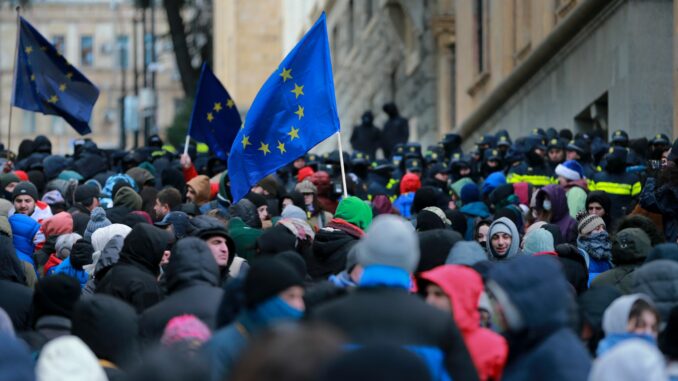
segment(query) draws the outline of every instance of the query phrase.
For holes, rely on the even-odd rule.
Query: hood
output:
[[[97,279],[102,279],[108,269],[117,263],[120,257],[120,253],[124,245],[124,241],[125,237],[121,235],[117,235],[110,238],[102,250],[96,263],[93,273]]]
[[[258,255],[274,255],[284,251],[293,250],[291,251],[296,251],[296,237],[288,228],[282,225],[278,225],[265,230],[257,239],[256,243],[258,251]]]
[[[478,305],[479,299],[484,287],[482,279],[478,273],[470,268],[458,265],[444,265],[418,275],[420,279],[430,282],[440,287],[448,297],[452,307],[453,317],[460,330],[464,333],[471,332],[480,328],[480,316],[478,310]],[[425,291],[421,282],[418,285],[420,291]]]
[[[466,204],[459,209],[461,212],[469,216],[474,217],[486,218],[490,216],[489,210],[487,206],[483,201],[477,201]]]
[[[403,176],[400,183],[400,193],[402,194],[412,192],[416,192],[421,186],[421,182],[419,176],[413,173],[408,173]]]
[[[15,253],[15,249],[13,243],[12,238],[4,234],[0,234],[0,280],[6,280],[21,284],[25,284],[26,280],[23,270],[23,266]]]
[[[391,103],[386,103],[383,107],[383,111],[391,118],[393,118],[399,116],[399,113],[397,107],[395,103],[389,102]]]
[[[579,296],[577,301],[578,303],[579,309],[584,318],[594,329],[596,332],[602,330],[602,324],[603,316],[605,311],[611,303],[622,295],[620,291],[616,287],[603,285],[598,287],[591,288]]]
[[[675,306],[676,294],[677,296],[676,284],[678,284],[678,262],[664,259],[665,260],[656,260],[645,264],[635,271],[633,277],[633,285],[632,290],[637,293],[642,293],[648,295],[656,304],[661,316],[661,320],[665,322],[669,317],[671,308]]]
[[[97,229],[91,236],[91,242],[93,247],[95,251],[102,251],[109,241],[115,236],[119,236],[126,237],[132,229],[129,226],[121,224],[112,224],[102,228]]]
[[[42,153],[51,154],[52,149],[52,145],[50,141],[46,136],[42,135],[39,135],[34,139],[33,144],[33,152],[37,152]]]
[[[594,361],[588,379],[590,381],[602,381],[606,380],[627,381],[635,380],[658,381],[663,381],[668,379],[666,372],[666,364],[661,352],[653,345],[641,339],[634,338],[625,340],[614,347]]]
[[[83,340],[99,359],[110,361],[117,366],[126,369],[136,362],[139,356],[138,333],[138,323],[136,311],[128,304],[114,297],[103,294],[97,294],[81,299],[75,306],[72,319],[72,334]]]
[[[627,228],[620,231],[613,237],[611,250],[613,263],[617,266],[621,265],[642,263],[649,253],[652,248],[650,239],[646,233],[640,228]]]
[[[14,244],[16,250],[31,255],[34,249],[34,245],[33,240],[40,227],[38,223],[30,217],[22,214],[15,214],[8,218],[12,229],[12,236]]]
[[[463,241],[463,237],[457,232],[445,229],[433,229],[435,230],[422,231],[417,233],[419,239],[420,257],[416,272],[425,272],[444,264],[452,247],[458,242]]]
[[[571,288],[564,276],[559,263],[557,259],[549,256],[522,256],[510,261],[506,261],[491,268],[488,275],[489,280],[501,288],[516,308],[522,322],[522,331],[531,332],[538,335],[545,330],[557,329],[566,325],[568,320],[568,307],[571,302]],[[488,288],[492,289],[491,283],[488,283]]]
[[[387,196],[381,194],[375,196],[372,201],[372,205],[373,213],[375,216],[383,214],[389,214],[393,213],[393,207],[391,202]]]
[[[45,177],[47,181],[51,180],[55,178],[64,170],[68,169],[68,161],[65,157],[56,155],[51,155],[53,156],[48,156],[43,159],[43,170]]]
[[[131,231],[124,240],[124,245],[120,254],[120,262],[133,263],[141,266],[156,276],[159,274],[160,269],[159,264],[171,238],[167,232],[146,223],[138,223]]]
[[[564,188],[558,185],[552,184],[544,187],[537,192],[536,199],[536,204],[538,208],[542,208],[545,196],[547,195],[552,204],[551,215],[551,221],[555,223],[559,221],[569,214],[569,207],[568,209],[566,194]]]
[[[470,184],[476,184],[470,178],[466,177],[464,177],[452,183],[450,187],[455,195],[459,198],[461,197],[461,191],[465,185]]]
[[[3,332],[0,336],[0,379],[18,381],[35,381],[34,360],[28,347],[23,340],[16,338]]]
[[[506,178],[503,172],[499,171],[492,173],[486,178],[481,187],[482,195],[485,196],[491,193],[495,189],[500,186],[506,184],[507,182]]]
[[[262,225],[261,221],[258,214],[256,206],[252,202],[247,199],[243,198],[229,208],[229,212],[232,217],[238,217],[246,224],[250,227],[254,228],[261,229]]]
[[[489,258],[490,261],[495,261],[513,258],[520,255],[520,236],[516,226],[508,217],[501,217],[492,223],[488,231],[488,238],[486,244],[487,253],[490,253]],[[495,253],[491,245],[491,238],[493,235],[502,230],[510,232],[512,239],[511,244],[506,254],[500,257]]]
[[[487,260],[487,253],[483,247],[475,241],[459,241],[451,249],[446,260],[445,264],[450,264],[472,266],[479,262]]]
[[[647,257],[645,263],[650,262],[654,260],[666,259],[671,260],[678,262],[678,244],[674,243],[662,243],[655,246],[654,247]]]
[[[372,221],[372,211],[370,206],[366,202],[355,196],[349,196],[349,197],[342,199],[338,205],[334,217],[342,219],[354,225],[363,230],[366,230],[370,225]]]
[[[137,185],[141,188],[148,182],[155,183],[155,176],[148,170],[143,168],[137,167],[129,169],[126,173],[127,175],[133,178]]]
[[[115,195],[114,200],[114,206],[122,206],[127,208],[130,210],[141,210],[143,202],[142,198],[134,189],[124,186],[119,189]]]
[[[187,187],[192,187],[196,194],[195,199],[195,203],[200,206],[210,201],[211,189],[210,182],[208,177],[204,175],[199,175],[190,180],[186,183]]]
[[[71,214],[66,212],[60,212],[49,218],[45,220],[42,224],[42,229],[46,237],[65,234],[73,232],[73,219]]]
[[[602,326],[606,336],[609,336],[613,334],[621,334],[627,332],[628,318],[633,305],[636,301],[642,299],[651,305],[655,305],[648,296],[638,293],[639,294],[624,295],[614,300],[604,312],[603,317]]]
[[[166,270],[167,283],[168,291],[171,293],[180,289],[198,284],[207,284],[211,286],[217,286],[220,278],[219,272],[219,268],[209,248],[205,242],[198,238],[192,237],[188,237],[178,241],[172,250],[171,258]]]

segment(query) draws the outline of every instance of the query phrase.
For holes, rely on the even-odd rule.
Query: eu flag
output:
[[[233,100],[217,78],[205,63],[202,68],[197,90],[189,128],[189,135],[197,141],[207,144],[212,152],[221,160],[226,161],[236,135],[242,124],[240,115]]]
[[[237,135],[228,160],[228,168],[234,202],[236,202],[249,192],[250,188],[263,178],[296,159],[327,138],[340,130],[336,102],[325,16],[324,12],[309,31],[284,59],[277,70],[269,77],[258,93],[245,119],[244,125]]]
[[[89,123],[93,107],[99,95],[98,89],[82,74],[65,59],[37,30],[21,17],[19,33],[19,48],[15,70],[15,86],[13,90],[12,104],[20,108],[49,115],[57,115],[63,118],[79,133],[83,135],[90,133]]]

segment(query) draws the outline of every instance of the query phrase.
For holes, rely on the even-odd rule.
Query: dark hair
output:
[[[180,205],[182,201],[182,197],[178,190],[172,187],[167,187],[157,192],[157,197],[158,201],[162,204],[167,204],[170,210],[173,210]]]
[[[657,323],[657,327],[656,328],[658,332],[659,328],[660,322],[661,317],[657,309],[647,301],[643,299],[637,299],[633,304],[629,313],[627,321],[632,321],[630,320],[635,319],[637,325],[637,322],[643,313],[643,312],[648,311],[654,315]]]
[[[489,227],[491,225],[492,221],[483,219],[476,222],[474,229],[473,235],[472,239],[475,240],[477,239],[479,232],[480,227],[484,226],[488,226]]]

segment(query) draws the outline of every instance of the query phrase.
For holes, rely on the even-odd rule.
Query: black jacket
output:
[[[403,346],[425,347],[441,350],[445,368],[453,380],[476,380],[478,377],[461,335],[451,316],[427,304],[419,297],[408,294],[406,290],[394,288],[375,287],[373,288],[360,288],[355,292],[317,307],[311,314],[311,319],[325,322],[337,328],[346,335],[353,344],[363,345],[377,342]]]
[[[306,257],[308,273],[313,280],[325,280],[331,275],[337,274],[344,270],[346,266],[346,259],[349,251],[353,245],[357,242],[360,237],[359,229],[347,223],[337,223],[335,218],[324,228],[319,230],[315,237],[312,247],[312,255]]]
[[[369,155],[371,159],[375,158],[376,151],[379,147],[379,143],[381,139],[381,130],[372,124],[363,124],[355,126],[351,135],[350,142],[354,150],[362,152]]]
[[[0,308],[4,309],[10,318],[14,327],[15,331],[22,331],[30,329],[31,321],[30,316],[33,294],[32,290],[28,287],[22,284],[4,279],[0,279]]]
[[[223,295],[223,289],[217,287],[220,279],[219,268],[206,243],[198,238],[188,237],[177,242],[172,252],[166,273],[167,285],[169,296],[159,303],[143,312],[140,318],[140,335],[146,344],[152,344],[159,340],[167,323],[171,318],[184,314],[192,314],[199,318],[213,330],[215,326],[216,314]]]
[[[125,239],[118,263],[110,270],[97,286],[96,292],[115,296],[131,304],[138,314],[160,301],[163,295],[157,281],[160,269],[159,264],[170,240],[169,233],[146,223],[140,223],[135,226]]]

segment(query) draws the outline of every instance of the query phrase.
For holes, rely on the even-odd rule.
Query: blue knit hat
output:
[[[583,168],[578,161],[574,160],[569,160],[560,164],[556,167],[555,172],[558,176],[561,176],[569,180],[580,180],[584,178],[584,173]]]
[[[475,202],[480,200],[480,191],[477,185],[472,183],[468,183],[461,190],[460,198],[463,205],[470,203]]]

